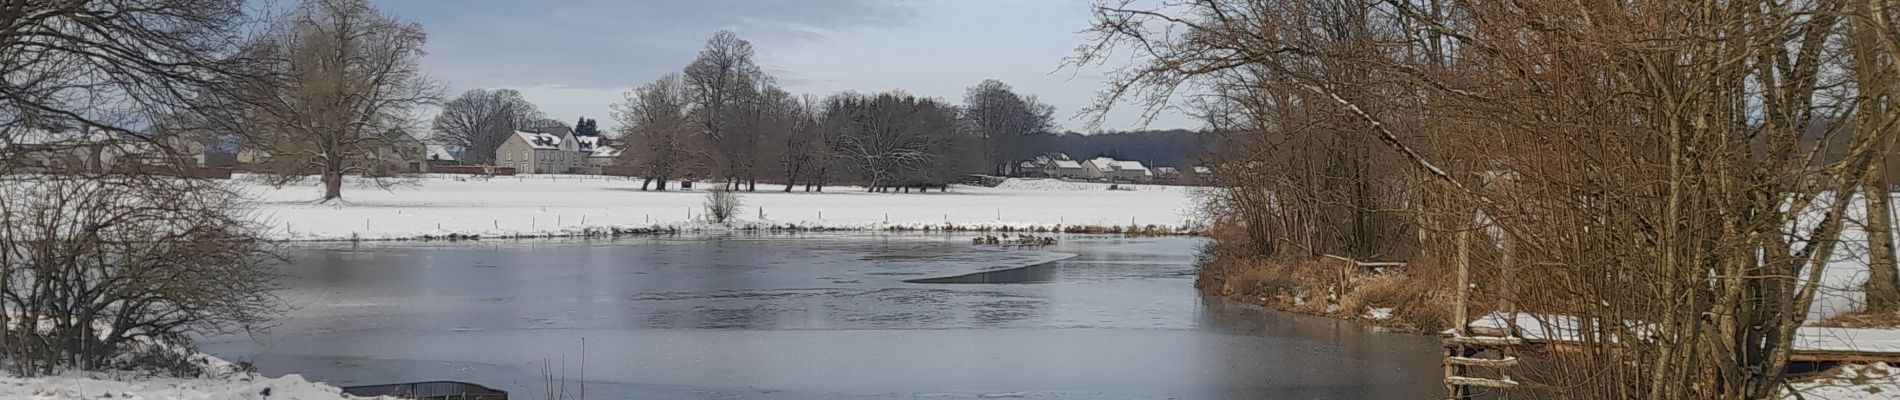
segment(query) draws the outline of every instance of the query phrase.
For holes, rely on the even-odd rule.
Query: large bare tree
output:
[[[1043,147],[1036,140],[1052,134],[1054,107],[1040,102],[1033,96],[1023,96],[1016,93],[1008,84],[995,80],[986,80],[967,89],[964,99],[963,117],[970,127],[984,142],[985,151],[984,156],[991,168],[991,173],[1003,175],[1012,173],[1011,168],[1017,162],[1033,157],[1037,148]]]
[[[434,135],[430,139],[440,144],[460,147],[465,150],[462,162],[469,164],[492,165],[495,161],[496,150],[515,131],[523,131],[539,128],[546,116],[533,104],[524,99],[518,91],[511,89],[472,89],[443,104],[440,113],[433,120]]]
[[[763,84],[763,73],[753,60],[754,52],[752,44],[730,31],[720,31],[707,41],[697,58],[685,68],[683,79],[693,121],[702,131],[715,172],[725,178],[729,186],[737,186],[737,177],[751,172],[743,170],[749,163],[752,139],[745,136],[753,134],[737,128],[745,106],[759,91],[756,86]]]
[[[615,118],[620,122],[627,148],[622,156],[646,178],[642,185],[642,191],[657,181],[657,190],[665,191],[670,179],[683,176],[702,158],[695,143],[701,140],[698,127],[691,118],[685,84],[679,74],[670,74],[627,93],[625,101],[613,105]]]
[[[239,35],[250,18],[244,14],[243,2],[234,0],[124,0],[87,2],[53,1],[19,1],[0,4],[0,83],[0,144],[24,141],[37,142],[35,147],[9,146],[0,149],[0,170],[24,160],[26,151],[68,152],[76,147],[108,143],[114,146],[139,146],[135,151],[157,156],[152,150],[164,150],[174,143],[153,140],[151,127],[160,116],[181,113],[179,106],[214,89],[213,82],[231,77],[244,60],[232,57],[242,44]]]
[[[383,13],[367,0],[306,0],[281,23],[280,27],[252,50],[263,62],[254,79],[238,80],[240,94],[217,120],[232,132],[243,136],[244,145],[267,156],[262,168],[277,186],[295,183],[311,176],[319,177],[323,189],[322,202],[340,199],[345,176],[375,174],[387,162],[387,149],[401,141],[408,131],[416,131],[413,113],[423,106],[438,102],[442,87],[427,78],[419,65],[426,37],[420,25]],[[372,183],[387,184],[386,180],[372,177]]]
[[[887,192],[914,187],[942,185],[944,177],[934,173],[953,152],[956,138],[961,132],[958,128],[955,107],[930,98],[920,98],[899,92],[871,95],[845,93],[834,95],[825,100],[822,123],[834,155],[857,174],[869,192]]]

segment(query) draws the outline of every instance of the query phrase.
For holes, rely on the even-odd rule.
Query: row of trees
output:
[[[668,75],[628,93],[625,101],[613,106],[628,148],[625,161],[649,179],[643,186],[664,190],[671,179],[693,176],[717,178],[731,190],[754,190],[761,179],[784,182],[786,192],[801,184],[808,190],[821,190],[829,182],[861,183],[873,191],[944,186],[961,174],[988,171],[1005,172],[1012,161],[1028,158],[1033,148],[1022,144],[1050,134],[1054,109],[1029,96],[1018,95],[1007,85],[990,79],[969,89],[963,107],[897,92],[871,94],[841,93],[822,98],[794,95],[781,88],[754,63],[751,43],[723,30],[708,41],[701,54],[680,73]]]
[[[1130,102],[1153,109],[1179,104],[1204,117],[1226,144],[1214,163],[1219,190],[1206,200],[1221,224],[1246,233],[1222,245],[1245,253],[1227,256],[1296,264],[1325,255],[1445,265],[1469,255],[1479,283],[1478,307],[1572,316],[1576,351],[1520,353],[1522,370],[1512,375],[1535,395],[1564,398],[1765,399],[1781,397],[1796,329],[1806,323],[1827,267],[1851,248],[1870,249],[1869,306],[1891,312],[1896,303],[1884,160],[1896,141],[1899,32],[1894,2],[1869,0],[1766,2],[1709,0],[1557,1],[1193,0],[1154,6],[1118,1],[1097,6],[1093,41],[1073,61],[1086,66],[1125,48],[1141,54],[1115,76],[1098,107]],[[1871,244],[1840,240],[1864,206]]]

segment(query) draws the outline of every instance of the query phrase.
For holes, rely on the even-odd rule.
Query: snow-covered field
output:
[[[270,227],[272,237],[291,240],[392,239],[454,234],[491,236],[554,235],[606,228],[705,228],[702,205],[708,188],[703,182],[690,190],[640,191],[638,181],[612,177],[561,175],[530,175],[483,180],[434,175],[417,179],[414,185],[387,190],[347,184],[343,191],[344,204],[314,204],[321,194],[315,184],[274,188],[240,177],[231,181],[257,202],[251,212]],[[741,192],[744,205],[734,226],[787,226],[862,229],[944,227],[1024,227],[1156,225],[1173,228],[1189,222],[1189,187],[1119,184],[1120,190],[1108,190],[1109,184],[1013,178],[997,188],[953,185],[947,193],[867,193],[856,187],[827,187],[824,193],[781,192],[782,186],[761,184],[756,192]]]

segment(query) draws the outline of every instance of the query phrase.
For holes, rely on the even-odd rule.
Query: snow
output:
[[[1370,308],[1367,313],[1366,318],[1375,321],[1391,319],[1394,311],[1394,308]]]
[[[1841,400],[1892,399],[1900,396],[1900,377],[1896,377],[1896,373],[1900,373],[1900,369],[1883,363],[1877,363],[1869,365],[1848,365],[1837,370],[1835,376],[1790,383],[1793,389],[1799,396],[1792,393],[1784,394],[1784,399],[1818,399]]]
[[[273,188],[242,175],[230,182],[257,202],[249,212],[269,229],[272,238],[294,240],[401,239],[428,235],[537,236],[572,234],[588,230],[651,228],[720,229],[700,221],[708,182],[697,182],[694,190],[642,192],[639,181],[626,178],[578,175],[528,175],[482,179],[468,176],[430,175],[416,180],[415,184],[387,190],[346,183],[341,204],[316,204],[321,189],[314,184]],[[947,224],[963,228],[1053,228],[1061,226],[1105,226],[1154,225],[1175,228],[1189,221],[1191,203],[1187,186],[1118,185],[1131,190],[1110,191],[1105,183],[1010,179],[997,187],[953,186],[948,193],[867,193],[857,187],[827,187],[824,193],[782,192],[783,185],[760,184],[757,192],[742,192],[743,210],[734,227],[800,226],[843,229],[940,228]]]
[[[561,142],[563,136],[543,133],[516,131],[515,134],[531,147],[537,149],[557,149]]]
[[[1900,329],[1846,328],[1810,327],[1797,329],[1793,347],[1796,351],[1864,352],[1900,353]],[[1579,338],[1577,318],[1570,316],[1517,313],[1514,319],[1502,313],[1491,313],[1472,322],[1470,326],[1474,328],[1506,329],[1508,320],[1515,319],[1519,337],[1535,340],[1558,340],[1573,341]],[[1643,332],[1652,330],[1647,325],[1639,326],[1632,323],[1630,331]]]
[[[54,400],[127,399],[203,400],[276,399],[295,400],[350,399],[359,398],[342,394],[339,388],[325,384],[307,381],[299,375],[294,374],[271,378],[250,374],[237,374],[222,378],[186,379],[143,376],[124,372],[68,372],[60,375],[29,378],[0,374],[0,398],[9,399]]]

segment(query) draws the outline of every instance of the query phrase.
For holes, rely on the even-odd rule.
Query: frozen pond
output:
[[[1033,250],[971,246],[967,235],[822,234],[620,239],[587,241],[503,241],[326,245],[296,250],[282,296],[297,307],[264,334],[204,339],[203,350],[235,360],[251,360],[266,374],[293,373],[343,386],[429,380],[466,380],[510,391],[516,398],[543,397],[543,360],[573,381],[585,374],[587,398],[1072,398],[1301,399],[1436,398],[1443,393],[1435,337],[1378,333],[1355,323],[1280,313],[1203,298],[1191,287],[1197,238],[1066,238],[1061,244]]]

